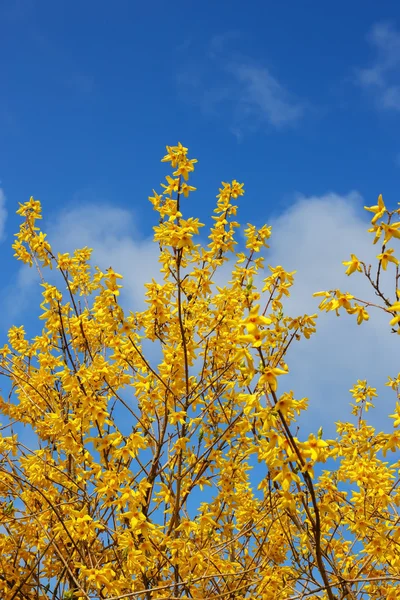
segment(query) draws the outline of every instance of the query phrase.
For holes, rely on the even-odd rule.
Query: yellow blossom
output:
[[[374,213],[374,215],[371,221],[372,224],[375,224],[377,220],[378,220],[385,214],[386,210],[386,208],[383,199],[382,194],[380,194],[378,198],[378,204],[374,206],[368,207],[364,206],[365,211],[366,210]]]
[[[382,253],[378,255],[377,256],[378,260],[382,261],[382,266],[383,270],[387,269],[388,262],[391,262],[396,265],[399,265],[400,263],[397,258],[393,255],[394,249],[390,248],[391,249],[387,249]]]
[[[362,272],[362,267],[360,262],[358,258],[353,254],[351,254],[351,260],[346,262],[341,263],[344,265],[348,267],[345,274],[350,275],[356,271]]]

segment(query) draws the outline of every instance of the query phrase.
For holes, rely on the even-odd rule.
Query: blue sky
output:
[[[181,139],[198,159],[202,189],[210,193],[203,207],[209,212],[219,179],[234,177],[245,181],[249,199],[246,218],[261,210],[277,210],[297,192],[320,195],[330,189],[342,194],[354,189],[372,200],[381,191],[395,200],[400,169],[397,129],[400,117],[400,90],[394,106],[386,106],[379,86],[361,84],[360,73],[366,69],[383,69],[384,87],[396,86],[400,65],[400,9],[397,2],[373,2],[332,4],[309,2],[249,2],[244,12],[242,2],[174,2],[173,7],[167,2],[100,1],[70,2],[4,0],[0,3],[1,31],[0,176],[10,207],[32,194],[41,199],[47,211],[53,211],[85,193],[143,211],[143,229],[153,217],[146,200],[150,188],[159,182],[161,171],[157,163],[165,145]],[[384,27],[379,43],[371,38],[378,27]],[[393,52],[393,69],[384,67],[389,52]]]
[[[360,247],[361,257],[376,255],[366,231],[370,219],[361,206],[374,204],[380,192],[391,208],[398,202],[400,167],[400,8],[398,2],[317,3],[313,2],[246,2],[231,1],[177,2],[92,1],[0,0],[0,164],[3,297],[0,323],[2,336],[11,323],[27,323],[26,311],[32,299],[33,278],[12,259],[11,238],[18,227],[17,204],[34,196],[43,202],[46,228],[56,249],[72,250],[75,245],[94,245],[98,263],[110,262],[126,276],[126,286],[134,307],[140,307],[143,283],[154,270],[156,256],[150,240],[156,216],[146,198],[168,172],[159,162],[166,145],[181,141],[199,161],[194,179],[198,189],[187,210],[204,220],[211,214],[220,181],[234,178],[245,182],[246,195],[241,204],[239,221],[274,224],[268,262],[298,270],[299,286],[292,304],[294,312],[316,312],[317,303],[310,298],[313,291],[336,285],[368,293],[362,281],[346,280],[341,262]],[[299,389],[298,397],[311,393],[315,418],[332,420],[337,406],[348,406],[348,389],[366,373],[381,390],[386,377],[399,371],[394,356],[399,342],[389,334],[386,315],[379,315],[360,329],[349,319],[320,315],[320,335],[293,358],[290,386]],[[393,412],[393,394],[383,410]]]

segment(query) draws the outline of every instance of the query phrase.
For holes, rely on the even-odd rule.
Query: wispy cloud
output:
[[[271,74],[266,68],[253,65],[249,63],[243,63],[241,64],[233,64],[230,69],[232,74],[235,78],[241,90],[238,99],[238,103],[236,109],[244,117],[252,116],[257,119],[264,120],[276,128],[279,128],[297,121],[304,115],[304,106],[292,100],[288,92]]]
[[[7,216],[6,203],[6,198],[4,192],[2,188],[0,188],[0,241],[4,239],[5,233],[5,224]]]
[[[375,57],[369,67],[358,69],[356,78],[359,85],[373,93],[378,106],[382,109],[400,111],[400,32],[389,22],[381,22],[374,25],[367,38],[375,53]]]
[[[232,132],[240,138],[245,133],[261,127],[278,130],[298,122],[305,113],[306,103],[296,98],[268,67],[236,50],[241,36],[235,32],[228,33],[216,36],[209,42],[207,51],[195,69],[192,65],[178,74],[178,84],[185,93],[204,113],[218,118],[225,117]]]

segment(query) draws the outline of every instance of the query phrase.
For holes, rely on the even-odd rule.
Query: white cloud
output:
[[[224,117],[230,119],[229,128],[239,141],[245,132],[268,126],[277,130],[298,122],[305,114],[305,104],[297,100],[294,96],[265,65],[261,65],[235,50],[241,37],[236,31],[213,37],[201,63],[178,74],[178,84],[194,103],[198,104],[205,114],[218,118]]]
[[[382,22],[374,25],[368,37],[368,41],[375,51],[375,57],[370,66],[357,70],[357,82],[363,87],[370,90],[374,93],[378,106],[383,109],[400,111],[400,32],[396,30],[392,24],[388,22]]]
[[[48,229],[48,236],[54,248],[61,252],[73,252],[75,248],[86,246],[93,248],[92,262],[102,269],[111,267],[124,276],[123,285],[126,299],[132,303],[135,310],[142,309],[144,305],[144,283],[150,281],[152,277],[156,278],[159,272],[158,257],[158,246],[152,242],[152,238],[141,239],[135,226],[134,216],[131,211],[106,204],[89,204],[63,211]]]
[[[110,267],[124,276],[121,298],[124,306],[128,306],[130,310],[141,310],[145,309],[144,283],[148,282],[159,273],[158,258],[158,247],[149,239],[141,239],[135,228],[134,216],[131,211],[104,203],[85,203],[79,195],[80,205],[59,212],[53,220],[43,226],[54,252],[68,252],[73,253],[75,249],[87,246],[93,249],[92,264],[104,270]],[[14,285],[10,286],[5,295],[3,317],[3,321],[7,320],[6,326],[20,319],[24,312],[29,309],[35,315],[39,307],[41,289],[38,284],[39,277],[35,267],[30,268],[23,264],[18,272]],[[46,269],[45,276],[49,281],[60,284],[57,272]]]
[[[304,427],[313,429],[321,423],[327,432],[333,433],[333,422],[350,418],[349,402],[353,400],[348,391],[358,379],[367,379],[370,385],[377,388],[381,396],[376,402],[378,409],[371,416],[373,423],[384,429],[390,424],[386,416],[393,411],[395,395],[384,384],[389,376],[397,375],[400,369],[398,358],[399,337],[390,333],[389,315],[382,310],[370,308],[370,320],[358,326],[354,315],[350,316],[344,311],[338,319],[335,313],[322,313],[317,307],[322,298],[313,298],[312,294],[317,291],[335,289],[351,293],[357,298],[380,304],[364,274],[358,273],[348,277],[342,262],[350,259],[350,253],[356,254],[358,258],[373,266],[370,274],[374,274],[375,257],[380,251],[379,246],[373,246],[371,234],[366,231],[369,227],[369,213],[362,214],[360,208],[363,204],[361,197],[355,191],[344,197],[333,193],[319,197],[299,198],[294,205],[272,222],[273,232],[267,262],[272,265],[280,264],[289,271],[297,270],[294,287],[285,312],[292,315],[318,313],[317,333],[309,339],[294,343],[288,356],[290,374],[280,379],[282,389],[294,389],[296,399],[305,396],[309,397],[311,410]],[[394,271],[390,269],[390,273],[383,273],[382,286],[393,299],[394,281]]]

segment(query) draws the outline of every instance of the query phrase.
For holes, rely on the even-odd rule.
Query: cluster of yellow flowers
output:
[[[383,231],[385,235],[382,246],[382,252],[375,257],[379,260],[378,265],[376,280],[372,280],[370,273],[372,266],[368,267],[352,253],[350,261],[344,261],[343,265],[347,266],[346,274],[350,275],[357,271],[362,272],[366,275],[375,291],[380,296],[384,303],[380,308],[393,314],[389,324],[393,327],[400,322],[400,308],[399,269],[400,262],[394,254],[394,248],[386,248],[386,244],[393,238],[400,239],[400,221],[390,223],[394,215],[400,215],[400,209],[388,211],[380,194],[378,201],[378,205],[363,208],[375,214],[371,221],[372,227],[367,231],[375,233],[374,244],[378,243]],[[366,310],[366,306],[375,306],[374,304],[361,300],[361,304],[355,302],[352,307],[351,302],[355,297],[348,293],[343,293],[339,290],[315,292],[313,296],[323,296],[324,298],[319,307],[327,312],[335,310],[337,315],[340,308],[344,308],[349,314],[357,314],[357,324],[369,319],[369,315]],[[393,303],[383,295],[379,288],[379,281],[381,269],[386,271],[389,262],[396,266],[396,301]],[[385,216],[389,219],[387,223],[377,222]],[[396,333],[400,334],[399,326]]]
[[[268,247],[272,227],[247,225],[244,246],[237,251],[237,202],[244,194],[243,184],[234,181],[221,184],[206,245],[200,241],[199,232],[204,225],[196,218],[184,218],[184,203],[196,190],[188,183],[197,161],[188,157],[188,149],[180,144],[169,147],[163,160],[173,168],[162,189],[149,198],[160,220],[154,228],[154,242],[159,245],[160,279],[146,284],[146,311],[124,312],[120,302],[123,277],[110,268],[104,272],[90,265],[91,249],[84,247],[71,254],[56,254],[36,222],[42,218],[40,202],[32,198],[17,210],[23,221],[13,246],[18,259],[41,270],[54,267],[60,277],[60,286],[43,281],[42,332],[29,341],[23,326],[10,328],[7,344],[0,348],[0,373],[11,381],[9,398],[0,398],[0,410],[8,422],[0,431],[0,596],[5,600],[33,600],[207,598],[263,600],[397,598],[400,567],[399,533],[400,461],[382,461],[389,451],[397,459],[400,433],[378,433],[362,418],[378,394],[366,381],[358,381],[352,390],[357,423],[338,423],[336,440],[324,440],[322,430],[303,439],[296,427],[297,417],[308,408],[307,398],[296,399],[293,391],[279,393],[279,378],[290,373],[285,357],[292,343],[315,334],[317,314],[290,316],[284,312],[284,299],[289,296],[295,273],[268,264],[269,273],[258,286],[264,264],[263,249]],[[400,323],[399,263],[387,241],[400,237],[400,223],[390,221],[396,211],[388,212],[380,196],[372,221],[375,243],[385,234],[375,281],[366,265],[352,254],[346,273],[363,271],[382,300],[393,328]],[[359,323],[370,318],[365,308],[372,305],[336,290],[320,293],[322,310],[356,314]],[[379,272],[391,263],[396,269],[397,298],[394,303],[380,291]],[[37,438],[37,446],[29,450],[22,438],[6,430],[15,422],[26,425]],[[229,265],[230,281],[217,287],[217,271]],[[146,339],[159,346],[159,361],[144,351]],[[400,374],[387,382],[400,399]],[[394,427],[400,426],[400,401],[393,415]]]

